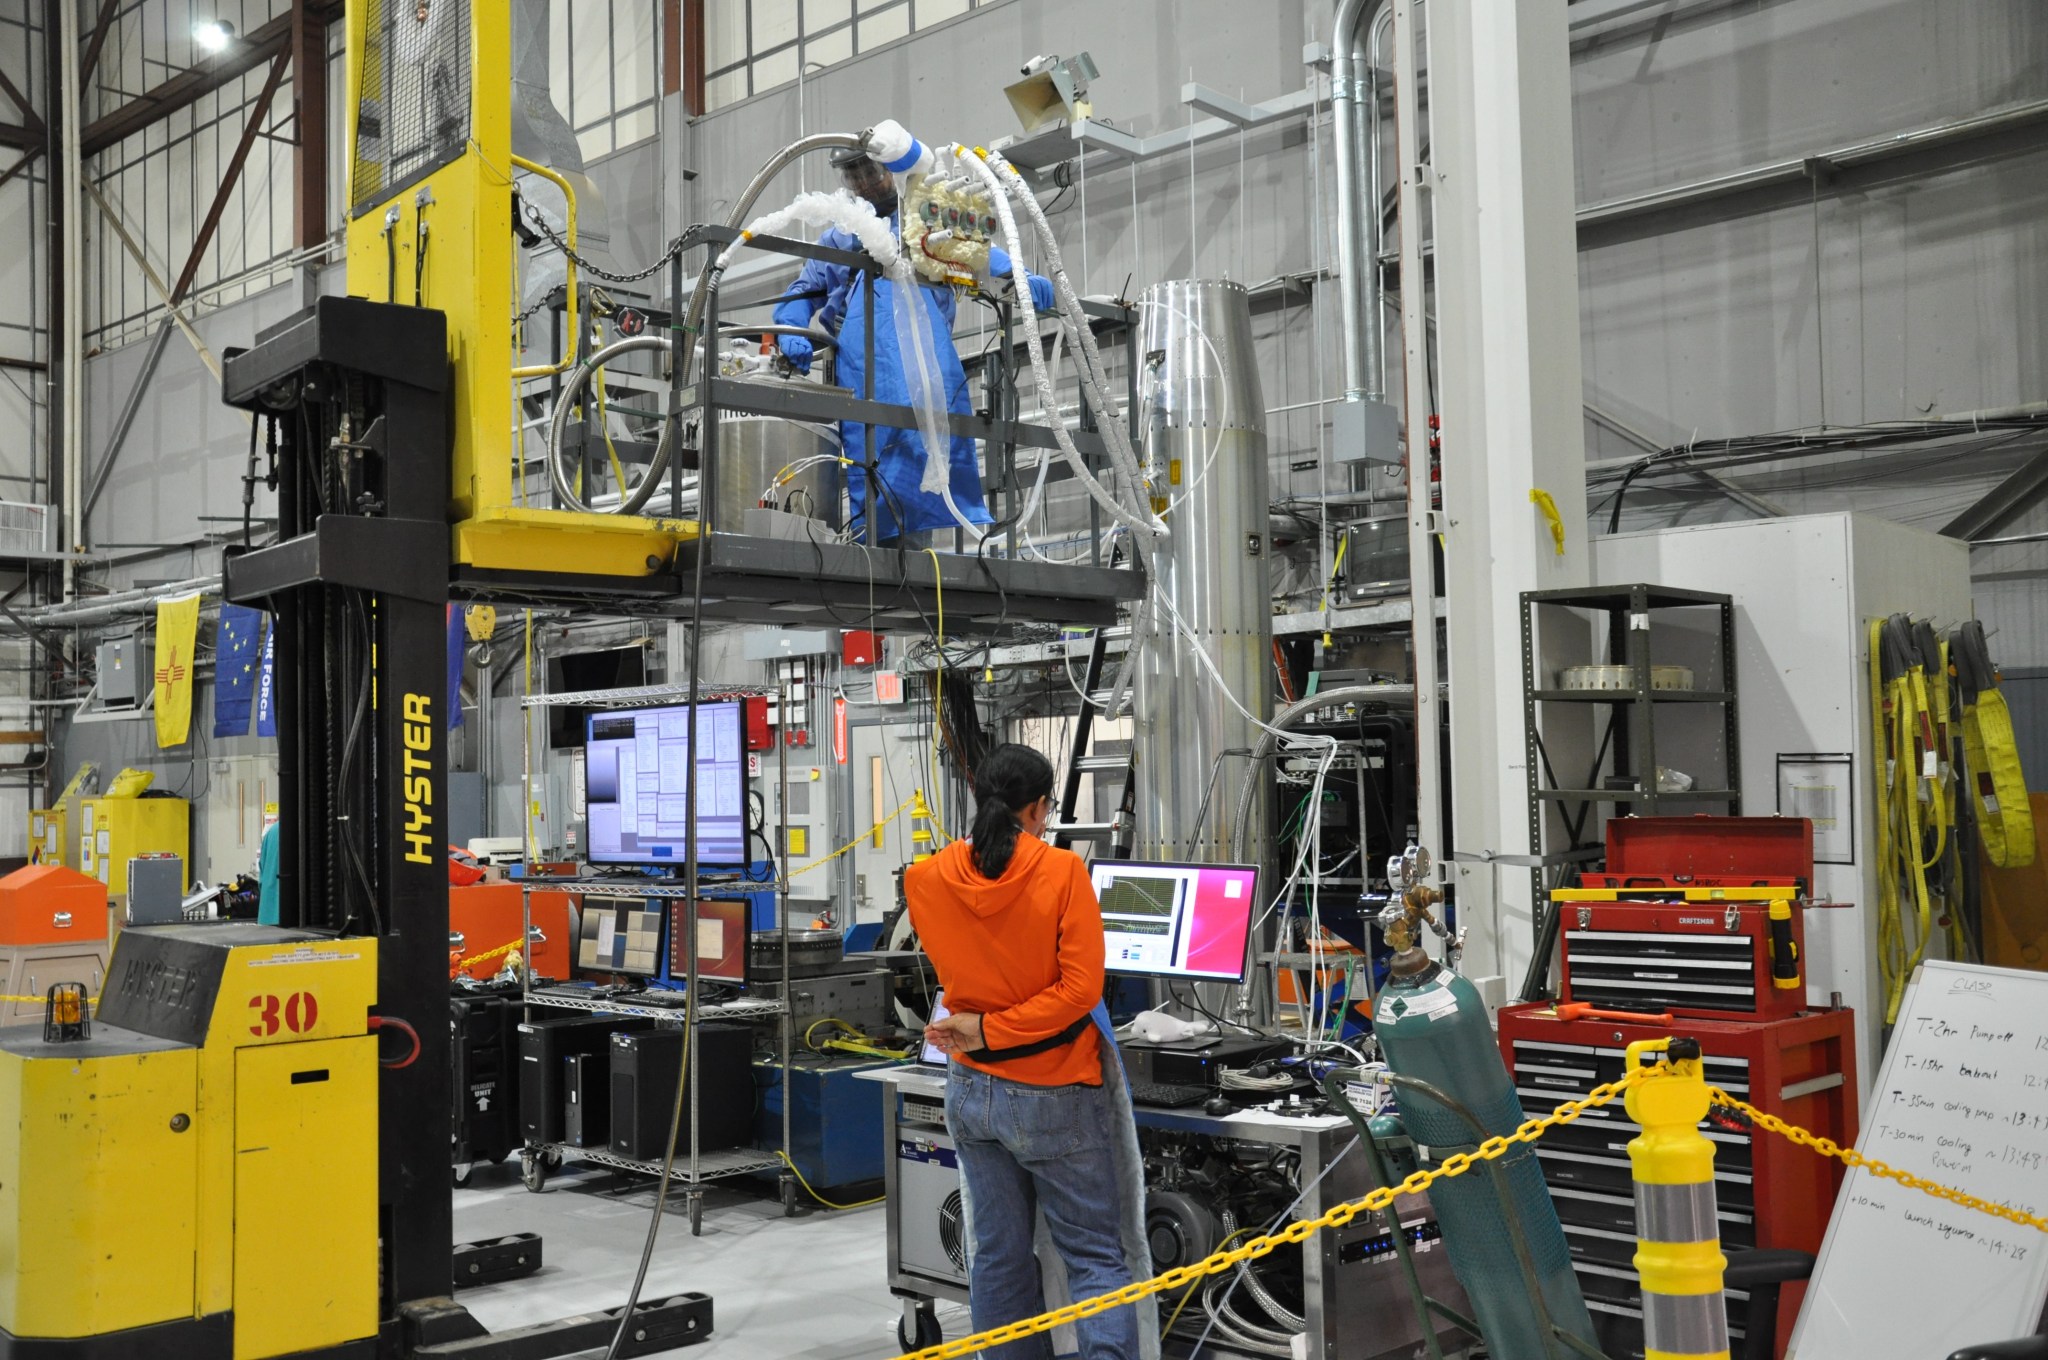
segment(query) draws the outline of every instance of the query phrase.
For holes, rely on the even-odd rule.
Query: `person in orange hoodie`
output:
[[[917,936],[936,968],[950,1014],[926,1030],[931,1043],[948,1053],[947,1122],[956,1144],[970,1226],[970,1298],[977,1332],[1037,1315],[1046,1305],[1033,1244],[1036,1218],[1042,1214],[1076,1301],[1113,1291],[1133,1282],[1129,1234],[1131,1179],[1119,1167],[1118,1150],[1136,1140],[1103,1004],[1105,947],[1100,911],[1083,860],[1040,839],[1053,811],[1051,765],[1036,751],[1010,743],[995,748],[974,775],[977,804],[972,841],[956,841],[904,874],[905,896]],[[1140,1313],[1123,1306],[1076,1323],[1082,1360],[1140,1360]],[[988,1351],[991,1360],[1040,1360],[1052,1355],[1046,1334]]]

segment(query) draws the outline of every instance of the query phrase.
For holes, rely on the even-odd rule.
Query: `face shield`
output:
[[[839,165],[843,185],[851,192],[869,202],[878,214],[885,219],[897,209],[898,197],[892,175],[877,162],[865,155],[858,155]]]

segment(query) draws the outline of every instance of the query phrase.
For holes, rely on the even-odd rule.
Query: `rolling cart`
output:
[[[673,1180],[683,1189],[692,1233],[700,1235],[704,1186],[716,1180],[775,1171],[785,1217],[796,1213],[796,1186],[788,1156],[791,1143],[789,1073],[793,1039],[788,1005],[785,1000],[745,997],[723,1002],[699,1002],[694,1009],[697,1022],[775,1022],[783,1113],[779,1148],[700,1148],[699,1081],[687,1082],[687,1118],[677,1144]],[[527,878],[522,881],[527,927],[531,927],[532,895],[537,892],[570,892],[588,900],[686,902],[686,993],[698,990],[697,905],[708,889],[701,875],[696,883],[649,878]],[[624,1157],[608,1149],[529,1139],[520,1148],[522,1178],[529,1191],[541,1191],[552,1172],[571,1159],[625,1173],[659,1177],[663,1171],[662,1160]],[[522,707],[562,706],[632,708],[688,702],[688,686],[664,685],[524,696]],[[652,1019],[657,1026],[685,1026],[689,1019],[684,1009],[532,992],[529,969],[523,977],[521,1000],[531,1018],[536,1007]],[[787,917],[787,859],[779,861],[773,886],[777,895],[778,920]],[[787,745],[777,740],[777,779],[787,788]],[[723,688],[699,695],[700,701],[768,691]],[[782,996],[788,996],[789,963],[786,931],[781,954]],[[697,1072],[697,1037],[693,1030],[689,1040],[689,1070]],[[777,847],[788,844],[787,814],[784,808]],[[527,768],[532,769],[531,723],[525,732]],[[788,695],[777,690],[785,713]],[[527,845],[530,863],[537,848]]]

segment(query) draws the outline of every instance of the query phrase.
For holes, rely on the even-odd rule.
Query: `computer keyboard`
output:
[[[1213,1094],[1209,1087],[1196,1085],[1164,1084],[1145,1082],[1131,1082],[1130,1091],[1133,1103],[1157,1107],[1174,1108],[1203,1103]]]

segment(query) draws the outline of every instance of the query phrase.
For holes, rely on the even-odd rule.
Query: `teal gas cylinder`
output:
[[[1531,1146],[1518,1143],[1495,1163],[1504,1173],[1499,1182],[1477,1165],[1458,1177],[1436,1181],[1428,1191],[1454,1269],[1494,1360],[1552,1360],[1575,1355],[1565,1343],[1546,1332],[1517,1258],[1501,1196],[1502,1183],[1521,1224],[1549,1320],[1593,1346],[1593,1326],[1570,1260],[1566,1240]],[[1394,1073],[1430,1083],[1462,1103],[1483,1128],[1481,1135],[1437,1101],[1397,1085],[1397,1104],[1411,1138],[1430,1153],[1422,1165],[1433,1168],[1454,1151],[1470,1149],[1485,1137],[1511,1134],[1526,1117],[1500,1056],[1484,1005],[1471,983],[1415,950],[1396,957],[1395,972],[1374,1008],[1374,1025],[1385,1059]]]

